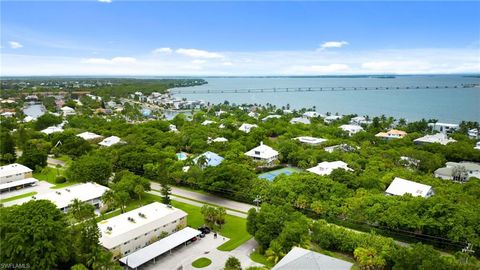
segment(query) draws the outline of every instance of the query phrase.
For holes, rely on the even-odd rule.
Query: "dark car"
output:
[[[198,230],[202,232],[204,234],[209,234],[211,231],[209,227],[199,227]]]
[[[205,236],[204,232],[203,234],[202,232],[199,236],[200,238],[204,238]]]

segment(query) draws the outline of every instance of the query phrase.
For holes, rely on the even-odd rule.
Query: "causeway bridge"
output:
[[[479,87],[479,85],[465,84],[460,85],[439,85],[397,86],[366,86],[368,87],[352,86],[344,87],[338,86],[328,87],[324,86],[320,87],[299,87],[277,88],[255,88],[233,89],[190,89],[186,88],[182,89],[171,89],[170,94],[199,94],[238,93],[265,93],[288,92],[311,92],[334,91],[392,91],[403,90],[426,89],[444,89],[467,88]]]

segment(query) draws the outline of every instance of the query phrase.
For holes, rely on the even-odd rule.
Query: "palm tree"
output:
[[[102,201],[106,204],[108,209],[115,207],[117,202],[116,195],[114,191],[110,189],[105,192],[102,197]]]
[[[275,240],[271,242],[270,247],[265,253],[267,260],[272,262],[275,264],[285,255],[282,249],[282,246]]]

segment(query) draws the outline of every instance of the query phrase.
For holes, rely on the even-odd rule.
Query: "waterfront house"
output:
[[[327,147],[324,148],[325,151],[331,153],[332,153],[337,150],[339,151],[346,152],[353,152],[360,148],[356,147],[354,147],[347,144],[338,144],[340,145],[335,145]]]
[[[350,119],[350,124],[357,125],[363,125],[363,124],[367,125],[371,123],[371,121],[369,120],[367,120],[367,118],[363,116],[356,116],[358,117],[354,117]]]
[[[261,142],[260,145],[252,149],[245,153],[245,155],[250,157],[254,160],[257,161],[261,161],[270,164],[277,160],[278,158],[279,153],[277,151]]]
[[[387,195],[391,195],[402,196],[406,194],[410,194],[415,197],[420,196],[426,198],[432,196],[434,192],[431,186],[415,182],[397,177],[391,182],[391,183],[385,192]]]
[[[360,126],[356,125],[344,124],[346,125],[341,125],[340,128],[341,129],[349,134],[349,136],[353,136],[352,135],[357,133],[363,131],[363,128]]]
[[[318,175],[329,175],[336,169],[342,169],[348,171],[353,171],[353,169],[349,168],[347,163],[346,163],[342,161],[335,161],[331,162],[323,161],[325,162],[318,163],[318,165],[314,167],[307,169],[307,171],[314,173]]]
[[[376,137],[389,140],[390,139],[397,139],[405,137],[407,134],[407,132],[400,130],[392,129],[386,132],[380,132],[375,135]]]
[[[437,131],[441,133],[448,134],[453,132],[459,129],[459,125],[458,124],[442,123],[436,122],[438,123],[428,123],[428,126],[432,128],[432,130]]]
[[[281,115],[277,115],[276,114],[272,115],[269,115],[263,118],[262,121],[265,122],[270,119],[276,119],[281,118]]]
[[[339,120],[343,118],[343,116],[339,115],[329,115],[324,118],[324,122],[329,124],[334,122],[335,121]]]
[[[452,180],[462,182],[468,181],[467,180],[472,177],[480,178],[480,164],[475,163],[471,162],[458,162],[460,163],[452,162],[447,162],[445,167],[437,169],[434,173],[435,177],[448,180]]]
[[[308,111],[302,114],[304,115],[301,116],[308,118],[316,118],[320,116],[317,112],[313,111]]]
[[[470,139],[477,139],[479,136],[478,137],[479,133],[478,129],[474,128],[475,129],[469,129],[468,131],[468,135]]]
[[[442,133],[435,133],[437,134],[430,135],[426,135],[422,137],[415,139],[414,142],[416,144],[436,143],[438,143],[444,145],[448,144],[449,143],[456,142],[456,140],[449,138],[446,134]]]
[[[303,117],[294,117],[296,118],[292,118],[290,121],[291,124],[307,124],[305,125],[311,124],[311,123],[310,119]]]

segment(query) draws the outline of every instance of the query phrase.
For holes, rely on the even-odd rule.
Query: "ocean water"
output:
[[[480,121],[480,87],[435,89],[425,87],[430,86],[454,86],[480,84],[480,78],[471,76],[453,75],[434,75],[424,76],[416,75],[414,76],[395,76],[395,78],[357,77],[230,77],[223,78],[209,77],[203,78],[209,83],[204,85],[185,88],[175,88],[175,90],[224,90],[270,88],[327,87],[400,87],[411,86],[420,89],[389,90],[351,91],[298,92],[254,93],[213,93],[191,94],[181,93],[174,96],[193,100],[198,99],[217,104],[227,100],[231,103],[242,104],[242,103],[261,104],[271,103],[280,107],[289,105],[291,109],[308,108],[315,107],[317,112],[326,113],[353,114],[375,116],[386,115],[413,121],[423,119],[438,119],[439,121],[457,123],[463,120],[468,121]]]

